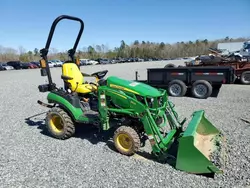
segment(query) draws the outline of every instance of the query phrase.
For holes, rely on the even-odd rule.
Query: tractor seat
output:
[[[75,93],[86,94],[96,91],[97,91],[97,86],[88,83],[84,83],[84,79],[83,75],[76,64],[71,62],[65,62],[62,66],[62,75],[61,77],[64,81],[65,85],[67,85],[70,90],[77,92]]]

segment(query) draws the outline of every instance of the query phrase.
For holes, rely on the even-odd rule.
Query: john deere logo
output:
[[[124,90],[125,88],[124,87],[112,84],[110,84],[110,87]]]

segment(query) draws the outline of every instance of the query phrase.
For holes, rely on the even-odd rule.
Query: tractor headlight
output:
[[[158,100],[158,105],[159,107],[163,106],[163,97],[159,97]]]
[[[146,98],[147,103],[150,109],[151,108],[153,107],[154,98]]]

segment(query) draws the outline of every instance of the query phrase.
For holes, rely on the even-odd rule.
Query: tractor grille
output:
[[[154,105],[154,100],[157,100],[157,104],[156,108],[162,107],[164,104],[163,97],[161,96],[156,98],[152,98],[148,97],[146,98],[147,104],[146,103],[143,97],[138,95],[136,95],[137,100],[142,103],[146,105],[147,105],[149,106],[147,107],[152,108],[154,107],[153,103]]]

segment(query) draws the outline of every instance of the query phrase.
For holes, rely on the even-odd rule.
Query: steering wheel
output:
[[[108,70],[103,70],[105,71],[99,71],[91,74],[91,76],[94,76],[98,78],[99,79],[103,79],[101,78],[105,77],[106,73],[107,75]]]

